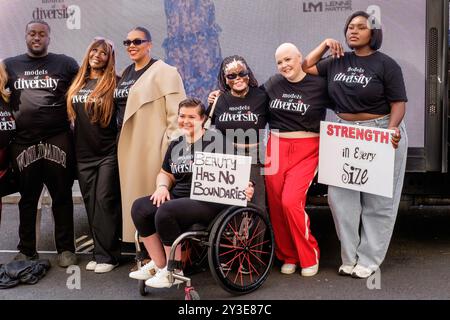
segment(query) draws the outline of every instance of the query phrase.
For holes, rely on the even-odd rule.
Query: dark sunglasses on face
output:
[[[146,39],[140,39],[128,40],[128,39],[123,41],[124,46],[128,47],[132,44],[134,44],[135,46],[142,45],[140,44],[150,41]]]
[[[249,75],[249,72],[247,71],[242,71],[237,74],[236,73],[232,73],[225,75],[226,78],[230,80],[234,80],[235,79],[239,76],[241,78],[243,78]]]

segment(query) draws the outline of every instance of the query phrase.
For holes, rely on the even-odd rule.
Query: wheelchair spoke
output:
[[[260,243],[256,244],[255,244],[249,247],[252,249],[256,247],[261,246],[268,242],[270,242],[270,240],[266,240]]]
[[[233,282],[236,283],[237,280],[240,275],[241,285],[241,286],[243,285],[242,270],[241,271],[242,267],[242,263],[243,259],[242,257],[243,256],[239,257],[239,264],[238,273],[237,271],[236,276]]]
[[[255,273],[259,276],[260,276],[260,274],[255,267],[254,264],[251,263],[250,255],[248,255],[248,261],[250,273],[252,269],[253,269]]]
[[[258,223],[255,229],[254,230],[253,236],[249,239],[250,243],[253,239],[254,238],[262,232],[266,231],[265,230],[261,230],[260,232],[256,234],[257,231],[260,225],[262,220],[260,218],[258,222]]]
[[[265,265],[267,264],[263,261],[256,255],[252,252],[250,250],[250,254],[252,254],[252,256],[253,256],[259,261],[263,264]]]
[[[228,237],[229,236],[224,235],[225,240],[228,240],[234,248],[235,247],[237,246],[235,245],[233,240]]]
[[[239,235],[233,227],[229,224],[228,225],[232,230],[234,234],[234,238],[235,236],[241,243],[245,248],[245,243],[244,243]]]
[[[253,273],[252,268],[259,277],[259,274],[256,269],[253,265],[250,260],[250,255],[248,254],[246,255],[247,261],[249,272],[250,282],[253,282],[253,278],[252,273]]]
[[[228,266],[231,263],[230,267],[232,267],[232,265],[236,260],[238,258],[244,254],[243,250],[242,252],[236,253],[233,258],[226,263]]]
[[[230,268],[226,274],[225,277],[228,277],[228,275],[233,269],[233,264],[237,261],[241,259],[239,258],[244,254],[245,253],[241,252],[239,254],[235,255],[233,259],[232,259],[227,263],[225,264],[227,265],[231,263],[232,264],[228,267]],[[238,257],[239,259],[237,260],[236,260]]]
[[[257,250],[250,250],[250,252],[262,254],[269,254],[271,253],[267,251]]]
[[[244,248],[239,248],[233,247],[226,245],[220,245],[221,248],[231,248],[233,249],[219,254],[219,257],[224,256],[222,255],[230,254],[230,253],[239,249],[241,250]]]

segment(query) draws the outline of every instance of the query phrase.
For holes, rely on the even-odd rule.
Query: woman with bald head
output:
[[[267,147],[265,180],[271,221],[273,226],[276,244],[276,256],[284,263],[280,272],[287,274],[294,273],[298,265],[302,268],[301,272],[302,276],[314,276],[318,271],[320,254],[318,245],[309,228],[310,222],[308,215],[305,210],[307,192],[317,171],[318,165],[320,121],[325,119],[327,107],[333,107],[327,93],[326,81],[320,77],[306,74],[302,69],[302,55],[296,46],[290,43],[284,43],[277,48],[275,57],[279,74],[273,76],[263,85],[270,99],[269,110],[269,117],[270,135]]]

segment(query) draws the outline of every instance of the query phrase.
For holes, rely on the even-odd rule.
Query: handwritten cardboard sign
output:
[[[392,130],[322,121],[321,123],[319,157],[319,174],[318,179],[319,183],[360,191],[392,198],[393,194],[393,178],[395,154],[395,150],[391,143],[391,134],[395,132]]]
[[[191,199],[233,205],[246,206],[247,202],[245,193],[250,177],[251,157],[225,154],[201,152],[195,152],[193,168],[192,174]]]

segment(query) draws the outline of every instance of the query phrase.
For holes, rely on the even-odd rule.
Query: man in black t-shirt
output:
[[[19,189],[21,196],[19,204],[20,217],[18,253],[16,260],[25,260],[37,259],[35,226],[38,200],[45,184],[52,198],[52,208],[55,224],[55,241],[58,254],[58,263],[62,268],[77,263],[75,254],[73,216],[72,188],[74,175],[74,155],[66,107],[65,94],[78,70],[78,65],[74,59],[61,54],[48,53],[50,27],[46,22],[36,20],[28,23],[26,27],[26,35],[27,53],[6,59],[5,63],[9,78],[8,85],[11,90],[11,105],[16,121],[17,133],[12,145],[12,162],[19,175]]]

